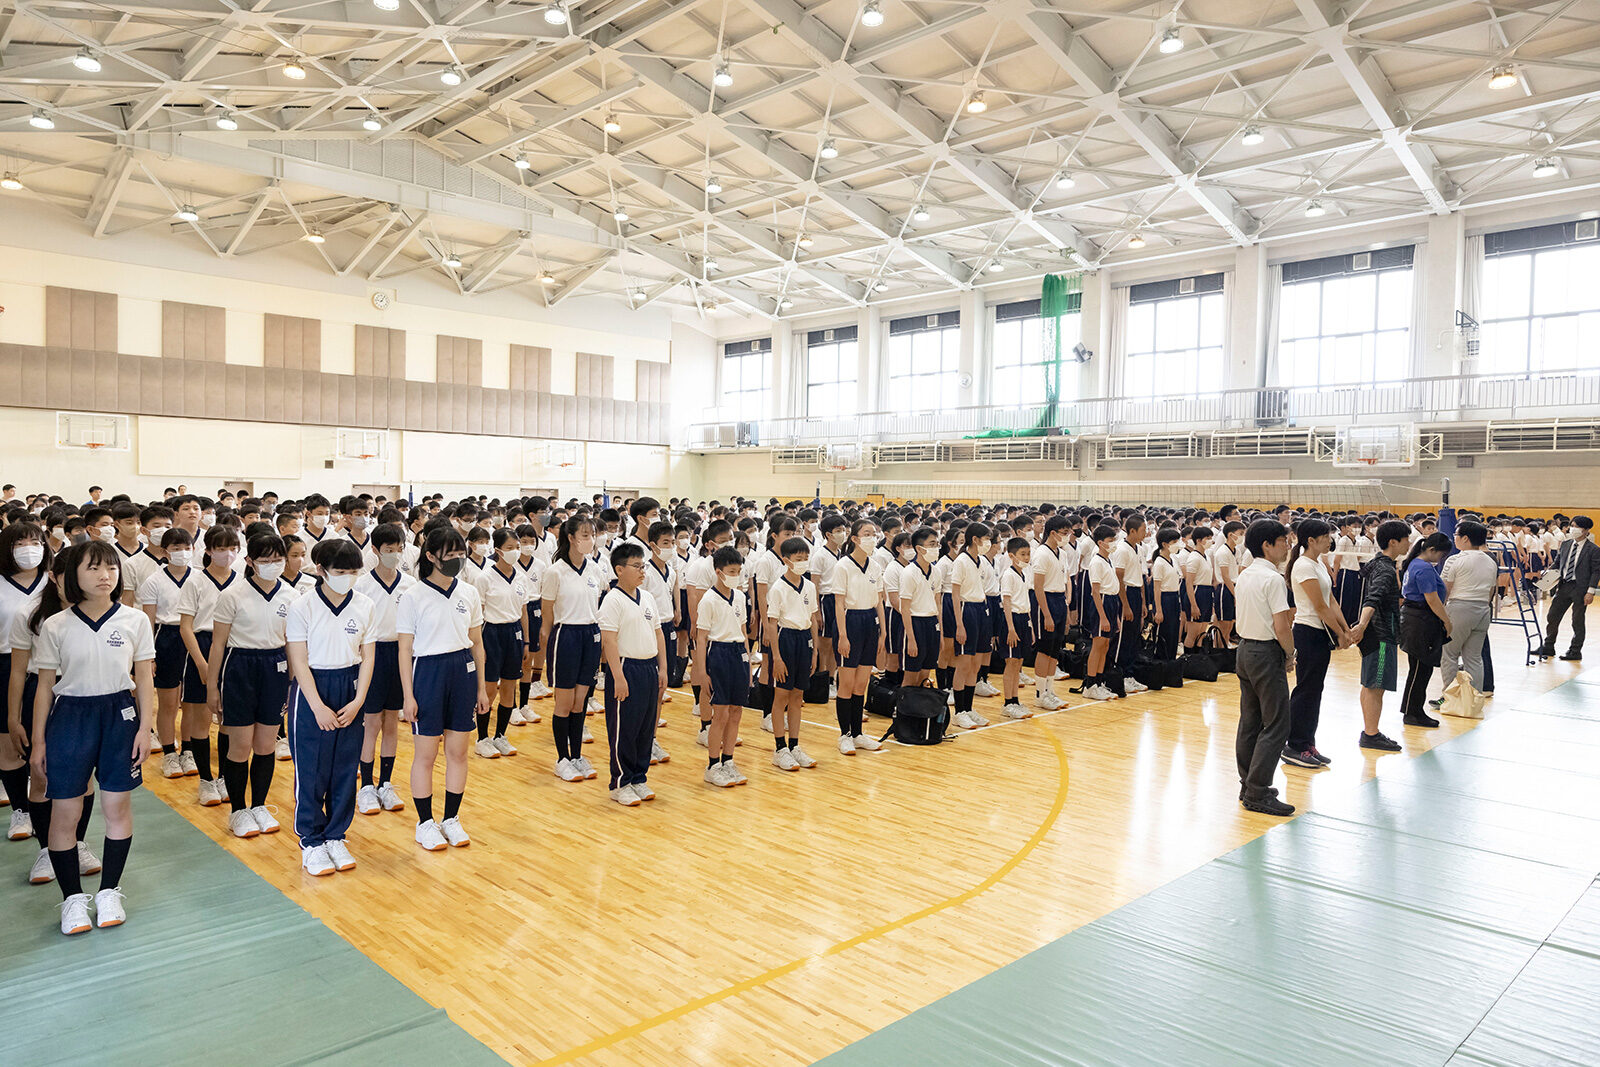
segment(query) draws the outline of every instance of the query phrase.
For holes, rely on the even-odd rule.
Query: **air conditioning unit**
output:
[[[826,342],[833,342],[835,335],[835,331],[832,329],[823,330],[823,340]]]
[[[1575,225],[1574,238],[1579,241],[1595,239],[1600,230],[1600,220],[1590,219],[1578,221]]]
[[[746,422],[738,422],[735,435],[737,447],[755,447],[758,443],[758,423],[751,421]]]
[[[1178,291],[1180,295],[1192,294],[1195,289],[1195,278],[1184,278],[1179,280],[1178,285]]]
[[[1351,255],[1351,270],[1368,270],[1371,266],[1371,254],[1364,252]]]

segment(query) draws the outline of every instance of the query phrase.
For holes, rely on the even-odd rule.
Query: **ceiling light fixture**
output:
[[[1141,249],[1145,247],[1145,240],[1140,233],[1135,233],[1129,239],[1127,243],[1130,249]]]
[[[882,26],[885,20],[880,0],[865,0],[861,15],[861,24],[869,28],[876,28]]]
[[[778,305],[780,309],[788,309],[793,307],[794,302],[786,297],[779,301]]]
[[[185,203],[178,208],[175,215],[178,219],[187,222],[196,222],[199,218],[199,214],[191,204]]]
[[[1260,127],[1254,124],[1246,126],[1241,136],[1241,143],[1246,146],[1257,146],[1264,142],[1264,135]]]
[[[297,58],[293,58],[283,64],[282,71],[283,75],[292,80],[300,81],[305,79],[307,75],[306,69]]]
[[[630,301],[636,303],[644,299],[645,294],[641,291],[637,290],[630,291]]]
[[[707,300],[702,305],[703,311],[707,313],[715,312],[720,308],[717,302],[713,300]]]
[[[980,90],[974,93],[968,101],[966,105],[966,111],[970,114],[980,114],[986,111],[988,107],[984,92]]]
[[[812,237],[808,234],[801,234],[797,239],[797,246],[803,249],[808,249],[813,246],[814,241]]]
[[[716,63],[713,80],[715,86],[725,88],[733,85],[734,81],[731,70],[726,62],[718,58]]]
[[[1185,43],[1177,28],[1173,26],[1165,30],[1161,35],[1158,47],[1162,54],[1173,54],[1183,50]]]
[[[91,50],[86,47],[80,49],[73,58],[73,65],[79,70],[91,73],[99,73],[102,69],[102,63]]]
[[[566,25],[569,20],[568,13],[561,3],[548,3],[543,12],[543,17],[547,24],[553,25]]]
[[[219,130],[230,131],[236,131],[239,125],[237,117],[235,113],[231,111],[225,111],[216,118],[216,125]]]
[[[616,222],[620,223],[627,222],[630,217],[628,212],[622,206],[618,205],[613,209],[613,217]]]
[[[704,269],[706,273],[717,272],[720,268],[720,262],[713,257],[708,257],[704,262]]]
[[[539,281],[544,285],[555,285],[557,278],[547,271],[540,275]]]
[[[442,261],[445,267],[452,270],[459,269],[462,265],[462,261],[459,256],[452,252],[446,254]]]
[[[914,209],[912,213],[912,220],[919,223],[923,223],[931,220],[931,214],[924,206],[919,204]]]
[[[714,195],[719,194],[723,191],[723,187],[719,180],[714,175],[707,178],[705,185],[706,193]]]
[[[838,149],[834,139],[828,138],[823,142],[819,153],[822,158],[827,159],[832,159],[838,157]]]
[[[1319,200],[1312,200],[1307,205],[1304,212],[1305,216],[1313,218],[1320,217],[1326,214],[1326,206]]]
[[[362,125],[364,129],[370,132],[375,132],[382,129],[383,124],[380,118],[374,113],[369,113],[362,119]]]
[[[319,245],[325,242],[325,238],[321,231],[313,228],[306,233],[304,239],[310,243]]]
[[[1517,84],[1517,75],[1514,66],[1507,64],[1496,67],[1491,73],[1489,80],[1489,85],[1491,89],[1502,90],[1512,87]]]
[[[1005,270],[1005,266],[1000,261],[991,261],[986,268],[989,273],[1000,273]]]
[[[1559,170],[1557,163],[1553,158],[1546,156],[1535,159],[1533,166],[1533,176],[1542,178],[1555,176]]]
[[[531,165],[524,153],[518,152],[513,159],[513,164],[516,169],[521,170],[526,170],[530,169]]]
[[[1072,175],[1068,172],[1064,172],[1057,177],[1056,184],[1057,189],[1066,190],[1073,188],[1076,183]]]
[[[24,185],[15,172],[7,172],[0,179],[0,188],[9,191],[20,191],[24,189]]]
[[[463,69],[458,65],[453,65],[440,71],[440,80],[444,85],[452,87],[460,85],[463,80]]]
[[[390,12],[397,11],[400,5],[400,0],[373,0],[374,6],[381,11]]]
[[[44,130],[53,130],[55,127],[55,121],[42,109],[36,109],[30,114],[29,123],[33,128]]]
[[[875,292],[883,292],[885,291],[890,287],[886,281],[880,279],[874,283],[872,287]]]
[[[609,134],[615,134],[620,132],[622,127],[614,113],[608,113],[605,117],[603,125],[604,131]]]

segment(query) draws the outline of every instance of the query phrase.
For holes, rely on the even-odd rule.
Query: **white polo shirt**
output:
[[[811,629],[813,615],[817,612],[818,600],[815,586],[806,578],[795,579],[794,575],[786,575],[768,587],[767,617],[777,621],[780,628],[805,630]]]
[[[657,654],[657,642],[661,639],[660,628],[662,621],[661,612],[654,598],[641,587],[632,596],[615,587],[607,591],[600,603],[597,614],[599,626],[602,632],[616,633],[619,655],[625,659],[655,659]]]
[[[644,580],[641,587],[650,594],[664,614],[663,623],[670,622],[676,609],[676,594],[680,576],[675,565],[669,561],[664,566],[654,558],[653,554],[647,554],[645,562]]]
[[[327,599],[325,590],[320,588],[310,594],[296,599],[290,606],[286,626],[287,641],[306,643],[308,664],[313,669],[340,669],[353,666],[361,661],[363,654],[362,646],[372,644],[375,639],[372,631],[373,601],[353,590],[336,610]]]
[[[843,595],[845,610],[871,610],[876,608],[881,598],[881,577],[870,555],[865,562],[860,561],[852,554],[839,560],[833,569],[831,582],[824,590],[827,595]]]
[[[192,615],[192,625],[195,632],[208,632],[212,629],[216,604],[223,592],[246,580],[236,572],[229,575],[226,581],[218,582],[206,569],[194,568],[185,583],[179,597],[178,607],[179,615]]]
[[[0,652],[9,652],[11,648],[9,634],[13,621],[19,617],[26,619],[36,607],[48,579],[45,568],[41,566],[37,571],[33,582],[27,585],[21,585],[12,576],[0,577]]]
[[[1211,564],[1215,579],[1215,584],[1224,586],[1226,578],[1237,582],[1239,576],[1236,572],[1237,562],[1234,552],[1224,544],[1218,544],[1211,551]]]
[[[156,622],[160,625],[176,625],[179,621],[179,603],[183,589],[187,583],[193,580],[197,572],[192,568],[186,568],[181,578],[174,578],[169,568],[164,566],[158,570],[139,587],[136,599],[140,605],[153,605],[156,610]]]
[[[1001,578],[1001,595],[1004,607],[1008,601],[1010,613],[1025,613],[1030,609],[1028,596],[1029,584],[1026,575],[1014,565],[1006,568]]]
[[[816,588],[826,594],[832,587],[833,575],[842,560],[827,545],[814,545],[810,555],[811,565],[811,578]]]
[[[155,557],[145,548],[131,555],[122,555],[121,562],[124,583],[123,588],[134,593],[136,598],[139,590],[154,573],[165,566],[165,562]]]
[[[743,592],[736,589],[727,594],[713,587],[702,599],[699,606],[697,621],[698,630],[706,632],[710,641],[744,643],[747,614],[746,602]]]
[[[1495,559],[1479,549],[1469,549],[1450,556],[1444,563],[1441,574],[1449,589],[1449,599],[1455,601],[1491,601],[1497,585],[1499,570]],[[1551,567],[1556,564],[1552,558]]]
[[[359,577],[353,590],[365,597],[372,604],[368,634],[373,642],[392,642],[398,639],[397,623],[398,603],[403,594],[419,583],[417,578],[402,571],[396,571],[393,583],[386,586],[377,576],[376,570],[370,570]]]
[[[413,636],[412,653],[414,657],[443,654],[471,648],[470,629],[481,627],[483,620],[481,599],[476,588],[466,581],[458,579],[443,589],[429,581],[420,581],[400,597],[397,608],[396,633]]]
[[[283,582],[275,581],[270,591],[264,592],[252,581],[246,577],[234,580],[219,596],[214,611],[213,624],[231,625],[227,646],[250,649],[282,648],[285,642],[284,628],[289,606],[298,597]]]
[[[712,561],[714,554],[706,554],[694,558],[685,568],[683,578],[686,588],[708,591],[716,584],[716,570]]]
[[[1111,563],[1114,569],[1121,569],[1123,583],[1126,588],[1142,588],[1145,575],[1145,562],[1137,547],[1123,541],[1116,544],[1111,553]]]
[[[530,604],[541,600],[544,575],[547,569],[547,563],[536,556],[523,556],[516,564],[522,575]]]
[[[902,567],[899,580],[899,593],[902,609],[908,605],[912,617],[935,617],[938,613],[938,602],[935,590],[935,567],[931,566],[924,571],[918,561]]]
[[[154,660],[153,632],[147,616],[139,610],[115,601],[110,611],[99,619],[92,619],[78,606],[69,607],[44,621],[33,643],[30,671],[55,670],[57,677],[51,691],[58,696],[98,696],[129,691],[132,687],[131,678],[134,662]]]
[[[1109,559],[1098,553],[1090,559],[1087,570],[1089,584],[1093,595],[1102,597],[1119,595],[1121,584],[1116,577],[1115,570]],[[1097,609],[1102,605],[1096,604]]]
[[[581,568],[573,568],[569,560],[559,559],[545,571],[541,592],[543,601],[552,602],[554,607],[546,610],[546,617],[554,625],[590,625],[596,622],[598,605],[604,589],[604,582],[597,566],[587,559]]]
[[[990,576],[993,572],[993,567],[986,558],[975,559],[970,552],[964,551],[958,555],[949,569],[949,585],[952,593],[960,586],[960,598],[963,603],[972,603],[986,600]]]
[[[1172,561],[1158,554],[1152,562],[1151,576],[1157,593],[1177,593],[1180,586],[1181,576],[1178,566]]]
[[[529,598],[527,585],[523,573],[516,564],[512,564],[509,577],[496,566],[485,568],[478,582],[478,587],[483,603],[483,614],[485,622],[499,624],[520,622]]]
[[[1240,574],[1235,583],[1236,629],[1242,639],[1269,641],[1277,640],[1272,621],[1276,613],[1289,610],[1286,584],[1283,576],[1266,558],[1257,559]]]
[[[330,523],[326,523],[319,534],[312,533],[309,521],[303,521],[301,530],[296,535],[306,544],[308,555],[319,544],[329,538],[336,538],[340,536],[333,528]]]
[[[1068,549],[1063,547],[1061,554],[1051,549],[1047,542],[1034,546],[1030,559],[1030,570],[1032,576],[1041,576],[1043,590],[1047,593],[1060,593],[1065,591],[1070,576],[1063,564],[1062,554],[1068,554]],[[1076,570],[1076,553],[1071,551],[1070,555]]]

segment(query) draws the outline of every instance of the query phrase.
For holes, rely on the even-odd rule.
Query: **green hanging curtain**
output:
[[[1045,381],[1045,408],[1032,427],[1025,429],[992,429],[969,437],[976,438],[995,438],[1044,436],[1050,430],[1061,426],[1059,404],[1061,372],[1064,353],[1062,347],[1062,316],[1081,312],[1082,273],[1075,272],[1070,274],[1044,276],[1041,295],[1042,340],[1046,364]]]

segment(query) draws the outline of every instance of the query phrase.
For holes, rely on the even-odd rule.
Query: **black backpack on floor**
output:
[[[901,694],[906,691],[906,687],[895,687],[883,684],[874,679],[870,681],[864,697],[864,710],[870,714],[887,718],[894,718]]]
[[[1236,650],[1227,646],[1219,630],[1213,626],[1202,635],[1198,647],[1211,659],[1219,673],[1235,673]]]
[[[829,694],[831,679],[830,674],[821,670],[812,675],[804,691],[803,702],[807,704],[816,704],[825,705],[831,702]]]
[[[1206,682],[1215,682],[1218,677],[1217,667],[1213,659],[1206,653],[1197,649],[1191,649],[1177,661],[1182,677],[1187,679]]]
[[[1143,649],[1136,657],[1133,670],[1133,677],[1148,689],[1154,691],[1166,688],[1177,688],[1182,686],[1183,678],[1182,668],[1178,660],[1163,660],[1158,656],[1159,644],[1156,625],[1152,624],[1146,636]]]
[[[880,740],[891,738],[905,745],[936,745],[946,740],[955,740],[946,736],[950,721],[945,691],[927,687],[903,687],[898,691],[893,722]]]

